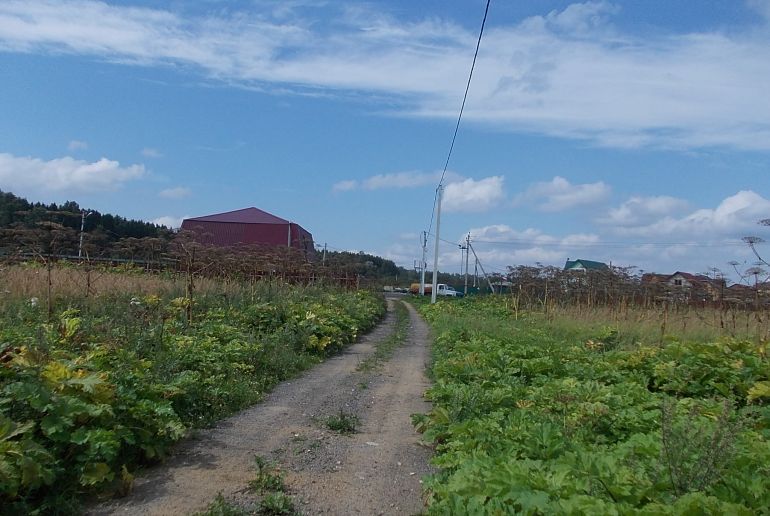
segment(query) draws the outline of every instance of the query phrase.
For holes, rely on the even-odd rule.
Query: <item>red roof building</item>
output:
[[[184,219],[180,229],[196,232],[199,242],[221,246],[232,246],[240,244],[257,244],[279,246],[286,246],[312,253],[314,249],[312,234],[297,224],[253,207],[200,217]]]

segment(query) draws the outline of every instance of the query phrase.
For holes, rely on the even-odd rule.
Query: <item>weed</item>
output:
[[[295,436],[291,439],[295,446],[292,447],[292,451],[294,455],[298,455],[314,450],[318,449],[321,445],[320,441],[316,439],[309,440],[306,436]]]
[[[255,464],[257,471],[257,477],[249,482],[249,486],[252,490],[260,493],[282,491],[285,489],[284,481],[282,473],[276,469],[275,464],[264,459],[263,457],[255,456]]]
[[[283,492],[273,492],[266,495],[260,503],[260,514],[271,515],[288,515],[295,514],[295,509],[292,499]]]
[[[327,428],[344,435],[348,435],[356,433],[359,422],[359,418],[353,414],[346,413],[341,410],[338,414],[327,417],[325,421]]]
[[[720,412],[714,421],[703,417],[696,405],[692,405],[686,415],[680,414],[675,401],[664,400],[661,409],[661,435],[662,439],[661,462],[676,495],[681,496],[689,492],[701,491],[718,481],[735,452],[735,441],[741,426],[740,420],[735,420],[733,407],[729,400],[724,400]]]
[[[17,513],[46,512],[49,507],[76,505],[78,496],[120,489],[130,491],[132,470],[138,465],[163,459],[172,445],[191,429],[202,427],[258,401],[270,387],[347,345],[377,321],[384,308],[381,298],[368,292],[347,292],[314,286],[292,286],[266,281],[247,286],[238,281],[196,280],[195,319],[190,325],[183,277],[59,267],[51,269],[53,317],[47,312],[49,278],[43,269],[14,265],[0,270],[4,293],[0,298],[0,428],[0,441],[9,451],[4,462],[0,456],[0,506]],[[260,476],[265,488],[278,487],[281,479],[273,473]]]
[[[671,340],[661,347],[656,344],[660,334],[652,323],[634,339],[620,320],[567,319],[552,306],[548,316],[509,312],[504,299],[492,297],[418,306],[433,327],[436,336],[432,347],[434,383],[427,395],[434,407],[428,414],[412,417],[416,427],[435,448],[434,462],[442,471],[425,481],[432,514],[526,513],[551,514],[758,514],[770,507],[770,447],[766,381],[770,364],[765,343],[734,339],[692,340],[694,324],[688,325],[688,341]],[[667,338],[673,335],[671,313]]]
[[[384,361],[391,357],[394,352],[406,339],[409,327],[409,317],[408,310],[403,302],[399,302],[395,308],[395,323],[393,333],[387,338],[378,344],[374,353],[362,361],[357,368],[358,371],[367,372],[374,370]]]
[[[195,513],[195,516],[248,516],[253,513],[235,506],[224,499],[223,495],[219,493],[213,502],[207,507],[206,511]]]

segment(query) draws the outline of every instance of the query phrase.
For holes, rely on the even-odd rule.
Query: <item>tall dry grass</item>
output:
[[[138,271],[70,265],[52,267],[50,271],[51,294],[55,299],[66,298],[96,298],[120,295],[142,296],[152,294],[164,297],[180,297],[185,295],[186,279],[183,275],[149,273]],[[0,267],[0,299],[15,301],[34,298],[41,300],[47,299],[49,282],[49,271],[44,265],[34,264],[23,264]],[[235,283],[201,277],[195,280],[195,292],[204,295],[227,295],[241,290],[241,285]]]
[[[648,307],[633,305],[597,306],[554,304],[547,307],[533,307],[525,312],[530,316],[541,318],[550,324],[557,325],[567,332],[588,330],[600,333],[616,329],[619,341],[628,344],[659,344],[671,339],[694,341],[711,341],[727,338],[733,338],[761,343],[770,341],[770,309],[753,310],[731,306],[721,308],[664,304]]]

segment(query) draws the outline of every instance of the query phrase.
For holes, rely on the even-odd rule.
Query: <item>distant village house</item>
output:
[[[564,267],[564,271],[568,271],[585,272],[589,271],[606,272],[610,272],[610,267],[605,263],[596,261],[581,259],[573,260],[567,259]]]

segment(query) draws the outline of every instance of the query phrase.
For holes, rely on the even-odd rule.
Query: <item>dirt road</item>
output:
[[[429,356],[427,327],[408,303],[410,325],[407,337],[391,358],[371,372],[358,371],[359,364],[394,332],[396,298],[388,300],[388,313],[383,323],[343,353],[324,362],[295,380],[281,384],[261,403],[204,431],[180,446],[169,461],[138,479],[131,496],[90,509],[89,514],[166,515],[190,514],[205,509],[220,492],[230,502],[245,509],[254,506],[260,498],[248,489],[249,482],[255,478],[255,455],[275,462],[285,476],[285,483],[298,511],[304,514],[414,514],[423,510],[420,478],[430,472],[430,450],[422,447],[410,421],[410,414],[430,409],[421,396],[428,386],[424,372]],[[324,420],[341,411],[359,418],[358,433],[346,436],[329,431]]]

